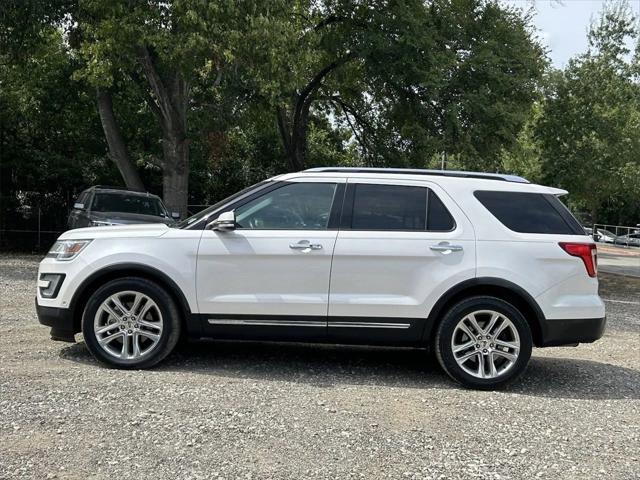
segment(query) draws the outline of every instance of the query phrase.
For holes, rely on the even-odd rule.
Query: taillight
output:
[[[591,277],[597,277],[597,250],[595,244],[560,242],[559,244],[561,248],[571,255],[582,259],[588,274]]]

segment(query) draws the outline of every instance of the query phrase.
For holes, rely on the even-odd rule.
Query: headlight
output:
[[[54,244],[46,256],[46,258],[53,258],[57,260],[66,261],[74,259],[92,240],[62,240],[54,243]]]

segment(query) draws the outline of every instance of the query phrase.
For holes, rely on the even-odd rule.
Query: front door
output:
[[[331,260],[337,234],[337,224],[344,191],[344,179],[305,178],[289,180],[260,196],[235,207],[236,229],[231,231],[204,230],[198,253],[197,284],[198,303],[206,333],[218,338],[285,338],[325,339]]]

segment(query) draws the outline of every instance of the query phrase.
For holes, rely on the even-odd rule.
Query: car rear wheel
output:
[[[479,296],[466,299],[453,306],[447,313],[438,327],[435,343],[436,356],[442,367],[453,379],[470,388],[487,389],[500,388],[515,380],[525,370],[531,355],[532,345],[532,337],[528,323],[521,313],[509,303],[494,297]]]
[[[131,277],[113,280],[101,287],[92,295],[87,303],[82,320],[82,330],[87,346],[96,359],[109,366],[120,368],[138,369],[151,367],[166,357],[174,348],[180,336],[180,319],[179,312],[174,302],[164,289],[149,280]]]

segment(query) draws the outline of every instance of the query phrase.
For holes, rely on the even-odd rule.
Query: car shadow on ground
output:
[[[183,345],[153,370],[157,371],[194,373],[239,379],[298,382],[329,388],[338,385],[364,385],[427,389],[461,389],[440,368],[435,357],[422,350],[348,346],[216,341],[203,341]],[[533,356],[527,371],[516,383],[504,390],[505,393],[551,398],[590,399],[612,400],[617,399],[640,399],[640,372],[629,368],[588,360]],[[60,357],[71,361],[99,366],[82,342],[61,349]]]

